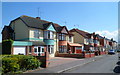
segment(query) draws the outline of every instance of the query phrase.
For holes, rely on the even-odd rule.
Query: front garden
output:
[[[32,56],[20,55],[4,55],[0,56],[2,57],[2,74],[14,74],[12,73],[16,74],[14,73],[20,73],[24,72],[28,70],[33,70],[39,68],[41,64],[41,62],[39,62],[39,60]]]

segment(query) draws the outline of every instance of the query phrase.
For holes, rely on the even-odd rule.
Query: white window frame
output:
[[[40,36],[40,31],[38,30],[34,30],[34,38],[39,38]]]
[[[38,55],[40,53],[40,54],[45,52],[41,50],[45,47],[43,46],[34,46],[34,53]],[[40,52],[39,52],[38,51],[38,47],[40,47]],[[37,50],[37,52],[35,52],[35,47]]]
[[[44,31],[44,38],[47,39],[54,39],[54,32],[52,31]],[[48,37],[48,35],[49,35],[49,36]]]
[[[47,45],[47,51],[50,53],[48,54],[53,54],[54,52],[54,45]],[[50,51],[49,49],[50,47]],[[53,48],[53,49],[52,50],[52,48]]]

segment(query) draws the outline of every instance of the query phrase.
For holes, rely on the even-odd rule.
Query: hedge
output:
[[[19,55],[3,55],[2,58],[2,72],[3,74],[10,73],[16,73],[21,71],[32,70],[37,68],[40,67],[41,63],[42,62],[38,62],[40,61],[35,58],[36,57],[31,56]]]
[[[11,54],[11,47],[12,49],[13,40],[9,39],[5,40],[3,40],[2,43],[2,54]]]

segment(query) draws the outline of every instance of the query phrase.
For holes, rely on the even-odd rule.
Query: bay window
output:
[[[98,44],[98,40],[94,40],[94,43],[97,44]]]
[[[89,43],[93,43],[93,39],[89,39]]]
[[[72,42],[72,36],[69,36],[69,42]]]
[[[66,40],[66,35],[64,34],[59,34],[59,40]]]
[[[47,39],[54,39],[54,32],[50,31],[44,31],[44,38]]]
[[[54,52],[54,46],[52,45],[47,45],[47,52],[48,50],[49,54],[53,54]]]
[[[65,46],[59,46],[59,53],[66,53],[67,51],[67,47]]]

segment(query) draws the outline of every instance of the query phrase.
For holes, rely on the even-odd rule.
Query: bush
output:
[[[11,51],[12,45],[14,41],[10,39],[6,39],[8,40],[3,40],[2,43],[2,54],[11,54]]]
[[[14,72],[20,69],[20,67],[18,63],[18,59],[17,58],[13,58],[9,57],[11,58],[3,58],[2,60],[2,64],[3,72],[5,73],[10,72]]]
[[[18,58],[20,59],[19,63],[20,62],[21,69],[24,69],[25,67],[26,70],[38,68],[40,65],[40,63],[35,57],[31,56],[26,56],[22,58]]]
[[[39,62],[40,61],[35,58],[36,57],[31,56],[19,55],[3,55],[2,62],[2,72],[5,73],[14,73],[20,71],[24,71],[38,68],[38,66],[39,68],[41,63]]]

